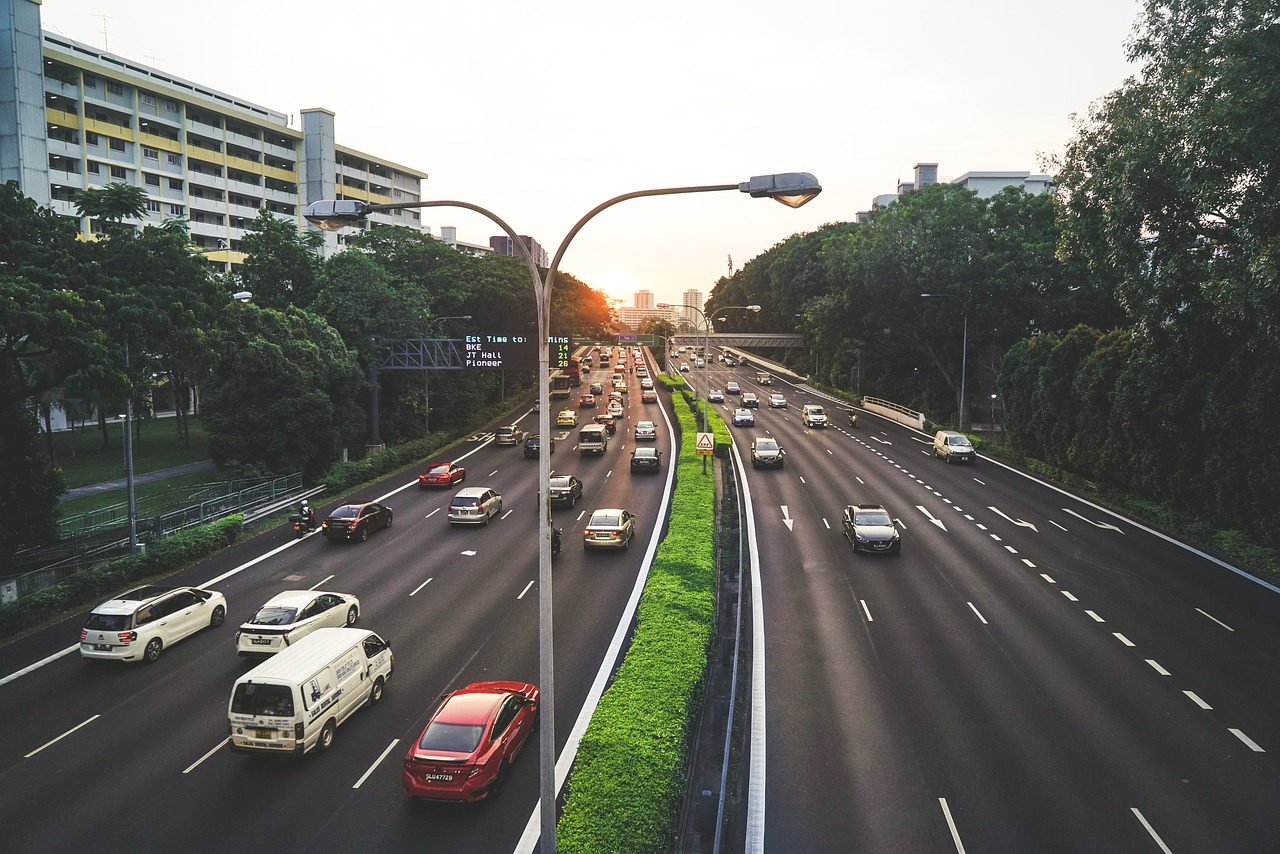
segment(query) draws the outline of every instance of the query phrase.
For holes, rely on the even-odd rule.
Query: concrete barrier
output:
[[[923,413],[913,410],[890,401],[872,397],[863,397],[862,406],[867,410],[923,431],[926,418]]]

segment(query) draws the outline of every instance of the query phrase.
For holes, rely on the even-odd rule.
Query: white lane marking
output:
[[[939,519],[933,516],[931,512],[923,506],[917,504],[917,509],[925,515],[928,520],[944,531],[947,531],[945,524]]]
[[[1068,508],[1062,508],[1064,512],[1068,513],[1099,528],[1112,530],[1123,534],[1124,533],[1119,527],[1103,522],[1092,520]]]
[[[1036,568],[1036,564],[1029,560],[1024,558],[1022,561],[1027,567],[1032,568]]]
[[[890,441],[881,439],[876,436],[872,435],[868,437],[884,445],[890,445],[894,444]]]
[[[77,643],[8,675],[0,679],[0,686],[13,681],[20,677],[36,670],[58,659],[78,651],[80,645]]]
[[[800,476],[801,483],[807,485],[807,482],[803,476]]]
[[[1038,529],[1034,524],[1021,519],[1015,519],[1009,516],[994,506],[989,506],[988,509],[1010,522],[1021,527],[1028,527],[1038,533]]]
[[[1162,676],[1169,676],[1172,674],[1161,666],[1158,662],[1153,659],[1146,659],[1146,662]]]
[[[614,470],[609,470],[606,474],[606,478],[612,477],[611,476]]]
[[[352,786],[353,789],[358,789],[373,772],[385,759],[388,755],[396,746],[399,742],[398,738],[392,740],[388,746],[359,779]]]
[[[25,754],[24,758],[29,758],[35,755],[63,739],[90,723],[99,718],[101,714],[95,714],[81,723],[34,750],[29,753]]]
[[[1047,582],[1051,584],[1056,584],[1056,581],[1052,577],[1045,573],[1041,573],[1041,577]]]
[[[950,499],[943,498],[944,503],[951,505],[953,502],[952,503]]]
[[[946,800],[945,798],[940,797],[939,802],[954,842],[958,854],[965,854],[965,850]]]
[[[1070,591],[1063,590],[1062,593],[1068,600],[1074,602],[1079,602],[1078,598],[1073,595]]]
[[[1203,710],[1212,710],[1212,707],[1195,693],[1189,690],[1184,690],[1183,693]]]
[[[429,577],[409,594],[411,597],[424,588],[428,584],[434,579]]]
[[[200,765],[229,742],[231,737],[227,737],[220,742],[181,772],[185,775],[189,773]]]
[[[1129,647],[1135,647],[1136,645],[1121,633],[1117,632],[1112,634],[1125,645]]]
[[[787,505],[780,505],[783,519],[789,531],[793,531],[794,520],[790,519],[788,507]]]
[[[977,523],[976,526],[979,530],[983,530],[984,531],[988,530],[986,526],[980,523]]]
[[[1019,553],[1014,547],[1006,545],[1005,548],[1009,553],[1013,554],[1017,554]]]
[[[968,602],[967,604],[973,612],[984,625],[988,625],[988,621],[983,616],[972,602]]]
[[[989,535],[994,541],[999,542],[1003,541],[999,535],[993,533]]]
[[[1142,814],[1137,807],[1133,807],[1131,810],[1164,854],[1173,854],[1169,848]]]
[[[581,521],[582,519],[585,515],[585,509],[584,511],[580,511],[577,517],[576,521]]]
[[[1050,524],[1051,524],[1063,531],[1066,532],[1068,529],[1053,520],[1049,520]]]
[[[825,517],[824,518],[823,516],[822,521],[825,527],[830,531],[831,527],[828,521]]]
[[[872,622],[873,619],[869,611],[869,607],[864,599],[863,600],[859,600],[861,604],[865,614],[868,622]]]
[[[958,506],[954,505],[952,505],[952,506],[954,510],[963,514],[963,509]]]
[[[477,555],[477,550],[468,549],[470,550],[463,550],[460,555],[469,557]]]
[[[860,477],[855,475],[855,479],[857,480],[859,484],[865,485],[865,483]]]
[[[491,478],[494,476],[498,473],[498,470],[494,470],[487,476]]]
[[[969,521],[974,521],[973,517],[965,512],[964,517],[964,518]]]
[[[834,456],[833,451],[832,453],[831,449],[826,449],[827,453],[830,455]]]
[[[1266,751],[1241,731],[1241,730],[1234,728],[1229,728],[1229,731],[1249,747],[1252,751],[1261,753]]]
[[[1106,621],[1101,616],[1094,611],[1090,610],[1086,610],[1085,613],[1091,617],[1094,621],[1099,623],[1103,623]]]
[[[1202,614],[1204,616],[1218,624],[1228,631],[1234,632],[1234,629],[1201,609],[1197,607],[1195,610]]]
[[[521,600],[528,591],[533,585],[537,579],[531,579],[522,591],[517,597],[518,600]]]
[[[975,477],[974,476],[973,480],[981,485],[986,485],[985,482]]]
[[[440,508],[435,508],[423,517],[425,518],[429,518],[439,512]]]
[[[334,575],[332,574],[318,582],[310,588],[307,589],[314,590],[318,588],[334,577]]]

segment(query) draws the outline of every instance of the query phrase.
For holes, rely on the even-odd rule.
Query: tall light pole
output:
[[[426,434],[430,436],[429,382],[430,370],[424,365],[424,414]],[[443,329],[443,323],[450,320],[459,319],[469,321],[473,319],[471,315],[461,315],[457,316],[448,316],[431,318],[429,322],[433,324],[440,324]]]
[[[961,432],[968,430],[967,405],[965,395],[965,386],[967,366],[967,302],[960,296],[953,294],[944,294],[922,293],[920,298],[948,298],[957,300],[961,306],[963,322],[962,345],[962,372],[959,393],[960,397],[958,409],[958,427]]]
[[[537,305],[539,413],[539,491],[541,505],[539,515],[539,685],[546,713],[539,716],[541,850],[547,854],[555,852],[556,798],[554,722],[554,675],[552,618],[550,479],[549,343],[551,294],[559,264],[571,241],[592,217],[620,202],[641,197],[738,190],[757,198],[772,198],[791,207],[800,207],[822,192],[816,177],[808,173],[784,173],[754,177],[743,183],[644,190],[620,195],[601,203],[581,218],[561,241],[544,280],[528,248],[511,227],[490,211],[467,202],[452,200],[406,202],[375,205],[356,200],[328,200],[311,203],[304,213],[308,221],[320,228],[335,231],[366,218],[371,212],[410,208],[451,206],[472,210],[492,220],[512,239],[530,271]]]

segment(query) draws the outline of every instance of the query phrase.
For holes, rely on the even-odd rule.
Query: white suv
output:
[[[166,647],[206,627],[218,627],[224,622],[226,613],[226,598],[216,591],[187,587],[145,586],[125,593],[100,605],[91,612],[80,635],[80,653],[83,658],[113,660],[154,662]]]
[[[815,427],[826,427],[828,422],[823,407],[816,405],[804,405],[802,420],[805,426],[812,428]]]

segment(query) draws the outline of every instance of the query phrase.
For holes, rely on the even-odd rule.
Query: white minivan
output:
[[[332,745],[337,727],[364,704],[374,705],[381,699],[395,663],[389,643],[371,630],[351,628],[321,628],[242,675],[235,683],[229,703],[228,722],[231,750],[246,753],[300,755],[312,750],[323,752]]]

